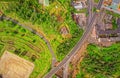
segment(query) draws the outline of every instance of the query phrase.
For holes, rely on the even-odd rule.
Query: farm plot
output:
[[[79,28],[79,26],[73,21],[72,17],[72,13],[74,13],[73,7],[70,5],[71,1],[72,0],[49,0],[50,3],[49,6],[45,7],[38,3],[38,0],[22,0],[24,1],[19,1],[15,3],[13,2],[9,2],[6,4],[0,3],[0,9],[3,13],[9,17],[10,17],[17,20],[22,24],[26,25],[36,30],[36,31],[41,33],[50,43],[53,50],[56,55],[58,61],[64,60],[63,59],[70,51],[73,48],[80,38],[82,36],[83,30]],[[65,30],[69,30],[66,36],[62,36],[64,35],[60,32],[64,29],[60,27],[63,26],[68,28]],[[84,13],[87,10],[83,10]]]
[[[7,51],[5,51],[0,60],[0,72],[3,78],[29,78],[30,73],[32,73],[34,66],[34,64],[30,62],[25,60],[25,59],[19,57]]]
[[[0,21],[0,51],[1,49],[0,54],[1,55],[3,54],[3,50],[6,50],[11,52],[21,57],[34,63],[35,66],[33,71],[30,77],[33,78],[37,77],[39,74],[39,77],[41,77],[46,73],[47,73],[50,68],[51,64],[51,56],[48,48],[46,44],[40,37],[29,31],[11,22],[7,21],[3,20],[5,21]]]

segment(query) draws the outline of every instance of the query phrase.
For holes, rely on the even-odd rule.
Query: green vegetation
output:
[[[117,23],[115,19],[116,18],[112,19],[112,23],[113,27],[114,30],[118,28],[118,27]]]
[[[120,18],[120,15],[111,11],[106,10],[106,13],[112,15],[114,17]]]
[[[44,35],[50,42],[53,49],[56,54],[57,57],[60,62],[64,57],[73,47],[77,42],[80,39],[82,32],[76,24],[72,19],[72,17],[71,12],[75,12],[73,11],[73,7],[70,6],[71,0],[50,0],[50,5],[46,7],[38,3],[38,0],[20,0],[16,3],[12,2],[6,4],[0,3],[0,7],[1,11],[5,13],[6,15],[18,20],[20,22],[24,24],[26,24],[31,27],[35,29]],[[61,34],[60,33],[60,27],[63,23],[67,24],[67,25],[69,29],[69,34],[72,36],[69,38],[63,38]],[[64,49],[65,46],[68,49]],[[70,43],[65,43],[68,42]]]
[[[116,23],[116,18],[120,18],[120,15],[116,13],[106,10],[106,13],[112,15],[113,16],[112,21],[113,28],[114,30],[118,28],[117,21]]]
[[[2,54],[2,50],[4,47],[4,45],[2,44],[0,44],[0,57]]]
[[[49,70],[51,66],[51,55],[48,48],[47,47],[46,43],[38,36],[31,32],[11,22],[3,20],[4,21],[0,21],[0,55],[5,51],[2,51],[2,49],[7,50],[21,57],[34,63],[35,66],[33,72],[30,77],[30,78],[34,78],[38,77],[40,78],[49,71]]]
[[[100,1],[98,0],[94,0],[95,3],[98,3]]]
[[[80,71],[78,75],[77,74],[77,78],[119,78],[120,76],[120,50],[119,46],[120,48],[120,43],[116,43],[109,47],[99,47],[95,45],[91,44],[87,47],[87,51],[88,51],[85,57],[81,63],[80,66]]]
[[[80,36],[81,36],[83,31],[82,31],[78,29],[77,28],[75,33],[74,31],[74,36],[70,39],[65,41],[65,42],[60,44],[57,48],[57,53],[58,51],[57,55],[62,57],[59,58],[61,61],[63,57],[64,59],[64,57],[71,49],[72,48],[75,46],[76,42],[77,41],[78,41]],[[79,34],[79,32],[80,32],[80,33]]]

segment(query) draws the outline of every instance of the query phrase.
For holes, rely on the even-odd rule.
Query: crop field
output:
[[[32,78],[41,77],[46,73],[48,72],[51,66],[51,55],[48,48],[46,44],[40,37],[29,31],[9,21],[8,21],[2,20],[4,21],[0,21],[0,57],[3,53],[5,49],[6,50],[15,54],[21,57],[34,63],[35,66],[33,71],[30,77]]]
[[[34,64],[22,58],[21,58],[14,54],[7,51],[5,51],[0,60],[0,73],[2,74],[3,78],[9,78],[7,77],[12,78],[28,78],[31,73],[32,73],[34,66]]]
[[[44,35],[47,40],[48,38],[48,42],[49,41],[57,57],[57,60],[60,61],[64,58],[67,53],[70,52],[70,51],[78,41],[80,38],[83,32],[83,30],[79,28],[79,26],[73,21],[71,13],[74,12],[73,7],[70,5],[71,1],[72,0],[50,0],[50,2],[49,6],[46,6],[46,7],[41,4],[38,3],[38,0],[22,0],[15,3],[10,2],[3,4],[4,3],[0,3],[0,8],[3,13],[8,16],[19,21],[21,23],[31,27],[32,28],[33,28]],[[64,38],[60,32],[60,28],[62,25],[67,27],[68,28],[70,37],[66,38]]]

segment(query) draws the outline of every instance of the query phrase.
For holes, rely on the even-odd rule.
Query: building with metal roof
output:
[[[44,5],[45,6],[49,6],[49,0],[39,0],[39,3]]]

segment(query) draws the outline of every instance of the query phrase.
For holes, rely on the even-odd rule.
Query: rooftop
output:
[[[106,0],[104,3],[103,9],[104,7],[106,9],[114,12],[120,14],[120,7],[119,9],[120,5],[120,0]]]
[[[117,4],[120,3],[120,0],[113,0],[112,2]]]

